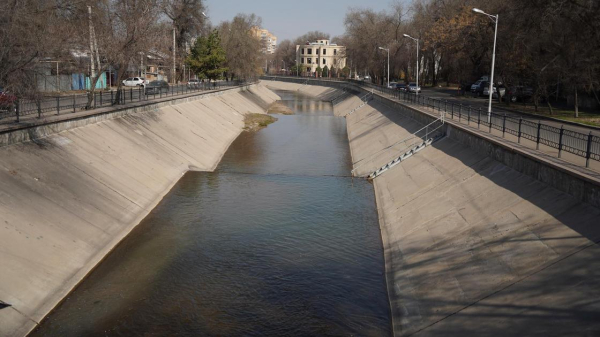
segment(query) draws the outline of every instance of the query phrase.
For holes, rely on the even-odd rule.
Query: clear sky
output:
[[[344,18],[349,7],[370,8],[376,11],[388,10],[393,0],[259,0],[204,0],[208,9],[206,13],[214,26],[221,22],[230,20],[238,13],[250,14],[254,13],[262,18],[263,28],[267,29],[278,38],[278,42],[287,39],[291,40],[310,31],[318,30],[329,34],[333,37],[344,33]]]

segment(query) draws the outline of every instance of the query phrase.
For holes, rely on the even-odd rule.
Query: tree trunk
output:
[[[547,103],[549,110],[549,114],[552,115],[553,115],[553,108],[548,98]]]

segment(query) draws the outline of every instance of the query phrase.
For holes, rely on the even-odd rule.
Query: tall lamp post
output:
[[[409,38],[417,42],[417,48],[416,73],[416,85],[415,94],[418,95],[419,89],[419,39],[414,38],[406,34],[402,34],[405,38]]]
[[[499,15],[492,15],[488,14],[481,10],[473,7],[472,11],[476,13],[485,15],[489,17],[495,24],[495,28],[494,41],[492,61],[490,81],[489,84],[489,94],[488,117],[488,123],[491,123],[492,104],[493,89],[494,81],[495,54],[498,23],[498,19]],[[498,90],[498,95],[500,94]]]
[[[287,75],[286,66],[285,65],[285,61],[283,60],[282,59],[284,71],[285,74],[283,75]]]
[[[389,55],[389,48],[387,48],[379,47],[380,50],[384,50],[387,51],[387,86],[389,89],[390,83],[390,72]]]

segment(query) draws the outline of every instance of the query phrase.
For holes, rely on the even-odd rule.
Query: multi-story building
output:
[[[324,39],[314,42],[308,42],[304,45],[296,45],[296,60],[297,64],[305,65],[306,73],[311,76],[314,76],[318,67],[322,69],[326,67],[330,70],[342,70],[346,65],[345,46],[340,46],[336,44],[332,44],[329,40]]]
[[[262,29],[258,27],[252,27],[251,31],[254,36],[260,39],[261,43],[261,49],[264,54],[273,54],[275,51],[277,43],[277,37],[271,33],[266,29]]]

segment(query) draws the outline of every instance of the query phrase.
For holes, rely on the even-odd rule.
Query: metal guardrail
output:
[[[444,114],[452,119],[456,119],[461,123],[465,122],[469,125],[475,125],[479,128],[484,127],[491,133],[492,129],[500,131],[504,137],[506,133],[516,136],[520,144],[522,138],[527,139],[536,143],[536,149],[539,150],[539,145],[542,144],[558,150],[559,159],[564,151],[585,158],[587,168],[591,160],[600,161],[600,136],[594,135],[591,131],[587,134],[545,124],[540,121],[536,123],[519,117],[509,116],[505,114],[491,113],[489,123],[487,112],[482,112],[482,107],[475,107],[400,91],[395,90],[369,83],[352,80],[335,80],[313,79],[273,76],[265,76],[261,79],[267,79],[298,83],[305,83],[309,81],[326,85],[328,82],[337,85],[347,85],[351,83],[362,88],[368,88],[378,93],[403,102],[417,105],[432,109]]]
[[[103,90],[99,89],[95,91],[94,96],[93,106],[91,110],[107,106],[122,105],[133,102],[149,101],[162,98],[183,95],[195,92],[200,92],[210,90],[217,90],[247,84],[237,81],[229,81],[225,82],[203,82],[196,85],[181,84],[171,86],[167,89],[159,91],[146,92],[145,87],[127,87],[121,89],[120,101],[116,103],[117,90]],[[87,105],[89,92],[88,94],[80,94],[56,96],[47,96],[38,100],[26,99],[18,99],[13,106],[0,110],[0,124],[19,123],[22,118],[28,116],[35,115],[39,118],[49,115],[58,115],[68,113],[72,113],[83,110]]]

